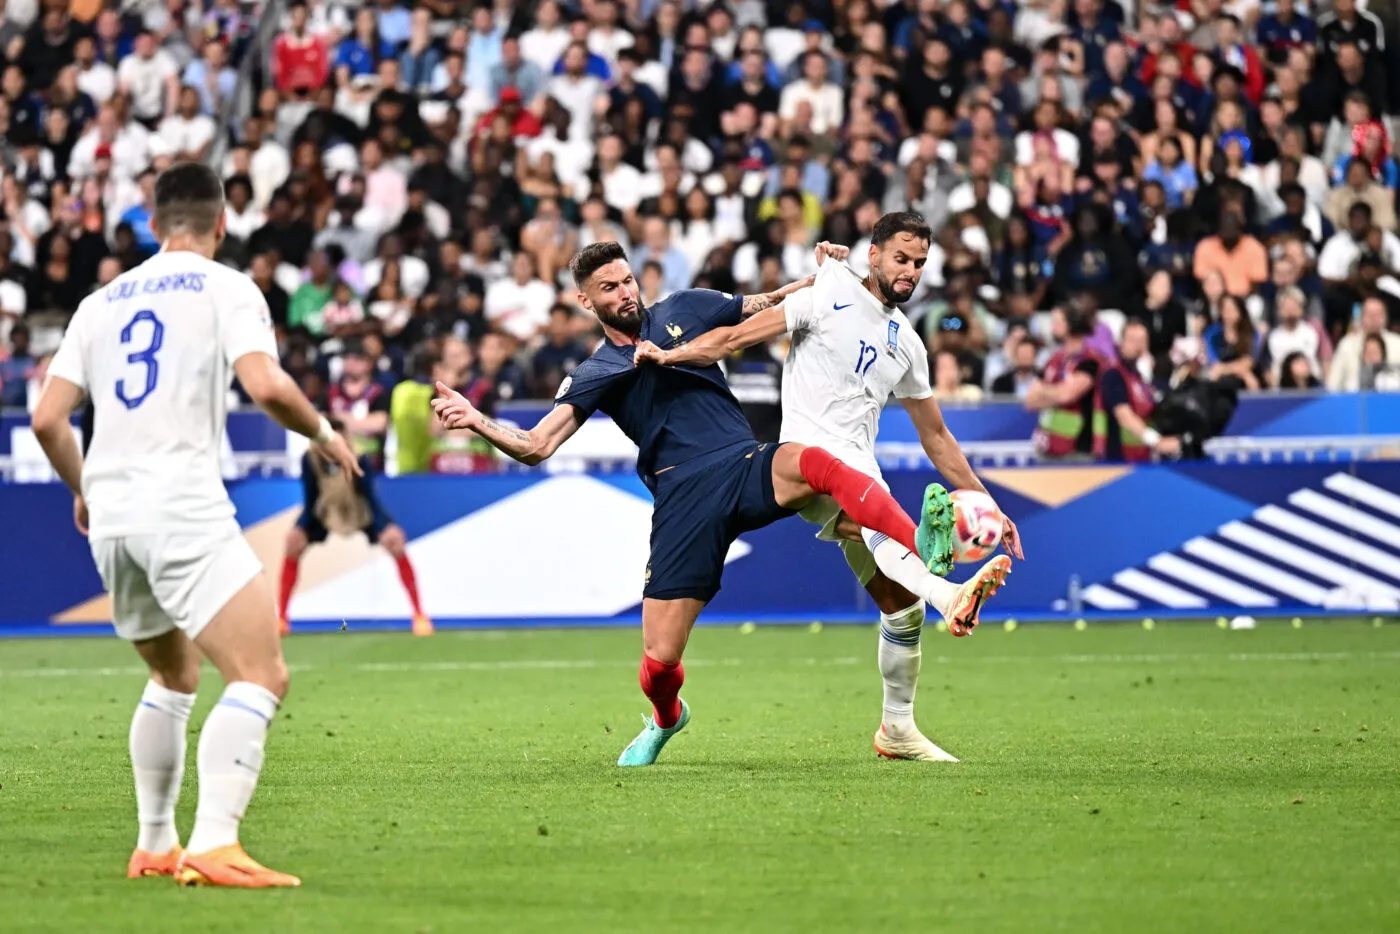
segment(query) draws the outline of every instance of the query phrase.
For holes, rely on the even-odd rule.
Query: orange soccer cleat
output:
[[[985,601],[997,593],[1005,583],[1011,569],[1011,559],[1005,555],[999,555],[986,562],[973,577],[963,584],[945,617],[950,631],[955,636],[962,637],[970,634],[978,624],[980,611]]]
[[[183,850],[178,844],[167,852],[156,854],[137,848],[133,853],[128,863],[127,877],[131,879],[160,876],[173,876],[183,855]]]
[[[425,615],[418,614],[412,617],[412,633],[416,636],[431,636],[435,633],[434,625],[431,619]]]
[[[184,885],[249,888],[296,887],[301,885],[301,880],[297,877],[266,868],[247,855],[240,844],[236,843],[198,854],[185,853],[174,875],[177,882]]]

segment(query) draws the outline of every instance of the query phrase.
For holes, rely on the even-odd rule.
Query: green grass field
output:
[[[129,649],[115,640],[0,641],[0,930],[80,932],[834,931],[1123,932],[1400,931],[1400,624],[1265,625],[1253,632],[1223,632],[1208,624],[984,630],[968,641],[928,634],[918,718],[929,736],[965,760],[959,765],[882,762],[869,747],[880,709],[874,628],[701,629],[691,644],[686,695],[696,718],[653,769],[621,770],[613,765],[645,708],[634,678],[640,637],[633,630],[442,634],[433,639],[354,633],[291,638],[292,694],[278,719],[243,838],[253,855],[305,878],[302,890],[259,892],[182,889],[167,881],[122,878],[136,827],[125,735],[144,680]],[[195,807],[192,737],[180,828],[187,834]],[[211,671],[195,723],[220,691]]]

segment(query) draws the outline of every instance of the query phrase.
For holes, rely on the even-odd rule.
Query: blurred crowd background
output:
[[[45,364],[77,302],[160,248],[148,226],[154,174],[176,159],[209,159],[224,175],[229,201],[223,261],[249,272],[269,300],[287,367],[317,403],[345,419],[367,454],[378,454],[392,432],[399,472],[491,470],[490,452],[435,434],[428,411],[432,380],[443,379],[488,412],[504,401],[547,398],[598,340],[597,322],[577,305],[565,265],[578,246],[614,239],[628,247],[648,304],[687,286],[763,292],[813,272],[816,241],[848,243],[862,272],[873,222],[886,210],[919,210],[937,231],[920,289],[905,309],[926,340],[938,397],[954,402],[998,395],[1045,407],[1048,387],[1075,370],[1057,350],[1084,346],[1160,394],[1187,377],[1253,390],[1400,388],[1400,257],[1394,115],[1400,107],[1400,1],[1119,3],[1114,0],[732,0],[598,0],[519,2],[240,3],[236,0],[4,0],[0,42],[0,408],[32,405]],[[751,349],[730,364],[731,381],[762,434],[775,433],[781,344]]]

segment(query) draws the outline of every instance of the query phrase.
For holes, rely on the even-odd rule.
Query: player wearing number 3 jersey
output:
[[[639,347],[637,359],[667,365],[701,366],[744,348],[790,331],[793,341],[784,365],[781,441],[820,446],[885,487],[873,450],[880,414],[890,395],[898,398],[910,414],[926,452],[944,477],[957,488],[983,489],[945,425],[930,386],[927,353],[898,305],[913,296],[929,247],[930,229],[917,214],[895,213],[881,218],[874,229],[870,251],[871,274],[863,279],[842,262],[825,258],[812,286],[788,296],[780,307],[763,311],[738,326],[713,330],[682,347],[663,351],[654,346]],[[853,522],[838,502],[822,495],[801,510],[802,517],[820,526],[819,539],[839,541],[849,565],[882,611],[879,661],[885,687],[882,723],[873,744],[883,756],[931,761],[957,761],[924,737],[913,723],[913,701],[919,672],[925,600],[941,612],[956,635],[966,635],[976,625],[981,605],[1004,581],[1010,565],[1007,556],[992,559],[961,588],[929,573],[948,574],[950,565],[929,569],[902,544]],[[1008,518],[1005,539],[1010,550],[1020,553],[1015,528]],[[943,507],[951,517],[952,506],[943,490]]]
[[[224,196],[218,176],[200,164],[182,162],[156,179],[153,229],[162,243],[161,252],[82,301],[48,370],[49,376],[33,415],[33,430],[58,473],[75,494],[75,513],[112,601],[112,617],[118,635],[132,642],[150,668],[150,678],[132,722],[130,741],[140,829],[128,876],[174,875],[184,883],[258,888],[299,885],[298,878],[270,870],[250,859],[238,842],[238,828],[259,778],[267,730],[288,687],[271,588],[238,525],[220,471],[228,391],[234,374],[253,400],[285,427],[313,439],[312,451],[352,474],[361,471],[347,444],[315,410],[281,368],[267,304],[252,280],[212,260],[224,235]],[[199,800],[193,832],[184,851],[173,821],[184,767],[186,728],[199,676],[201,653],[217,667],[228,686],[201,729],[198,754]],[[85,460],[68,420],[86,395],[93,402],[94,430]]]

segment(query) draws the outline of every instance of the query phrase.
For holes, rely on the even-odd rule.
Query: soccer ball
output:
[[[955,561],[959,563],[982,561],[994,553],[1001,541],[1003,526],[1002,514],[991,497],[983,492],[971,490],[958,490],[951,493],[951,499],[954,506],[954,527],[953,546]]]

